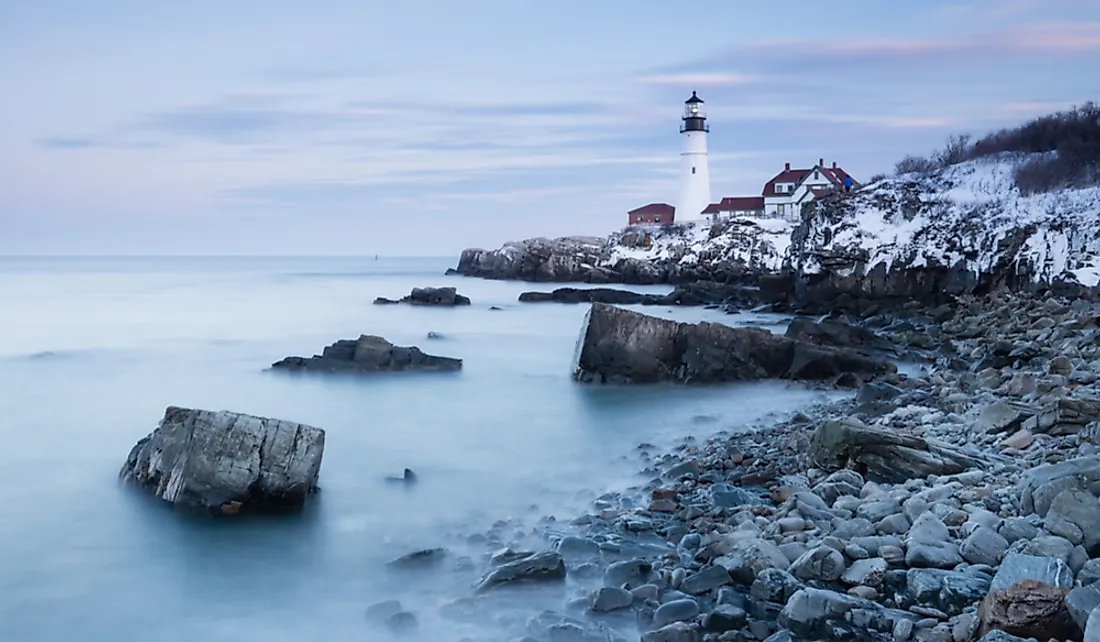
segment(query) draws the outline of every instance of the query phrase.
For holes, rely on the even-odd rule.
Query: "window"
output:
[[[777,212],[779,216],[784,216],[786,212],[786,205],[784,204],[778,204],[777,208]]]
[[[660,223],[661,221],[661,217],[659,216],[655,216],[654,218],[654,222],[656,223]]]
[[[814,180],[819,180],[820,176],[819,177],[819,172],[820,171],[816,170],[814,172]]]

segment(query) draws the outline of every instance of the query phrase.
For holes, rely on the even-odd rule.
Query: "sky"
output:
[[[627,210],[652,202],[675,202],[683,102],[696,89],[708,109],[712,197],[754,195],[787,162],[806,168],[822,158],[865,180],[910,153],[926,154],[955,132],[979,134],[1100,97],[1100,0],[753,1],[735,0],[463,0],[167,1],[161,0],[0,0],[0,254],[446,255],[526,237],[606,234],[625,226]]]

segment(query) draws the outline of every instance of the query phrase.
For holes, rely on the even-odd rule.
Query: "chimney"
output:
[[[824,166],[824,163],[823,158],[819,158],[818,168],[819,166],[819,168]]]
[[[832,166],[833,169],[837,169],[837,162],[835,161],[833,161]]]
[[[791,167],[791,165],[788,161],[785,165],[785,171],[790,171]]]

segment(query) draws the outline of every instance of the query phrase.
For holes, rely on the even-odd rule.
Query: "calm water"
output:
[[[264,641],[387,640],[394,636],[366,625],[364,607],[394,596],[419,615],[421,627],[411,640],[494,639],[512,615],[559,607],[578,587],[500,597],[498,618],[458,624],[438,616],[439,605],[470,593],[471,577],[446,571],[410,577],[387,574],[384,561],[419,547],[460,547],[464,537],[509,517],[530,527],[542,515],[574,516],[598,494],[637,483],[638,463],[628,456],[639,441],[670,443],[687,434],[736,428],[820,399],[816,394],[775,384],[689,388],[588,388],[572,383],[568,369],[586,306],[518,305],[517,293],[537,286],[440,276],[453,260],[192,258],[154,259],[0,259],[0,585],[0,641],[71,640]],[[184,519],[117,486],[116,475],[133,443],[153,429],[167,405],[233,410],[311,423],[328,431],[319,498],[301,517],[227,522]],[[363,333],[466,360],[461,374],[401,374],[364,378],[288,376],[263,370],[286,355],[311,355],[333,340]],[[475,301],[470,308],[438,309],[370,305],[375,296],[400,297],[414,286],[453,284]],[[647,308],[649,312],[686,320],[774,323],[777,319],[706,311]],[[414,489],[395,488],[382,479],[409,466],[422,480]],[[426,340],[429,330],[444,334],[444,340]]]

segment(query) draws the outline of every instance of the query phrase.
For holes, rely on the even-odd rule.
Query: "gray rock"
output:
[[[723,484],[714,484],[711,490],[712,500],[716,506],[727,508],[735,508],[747,505],[761,505],[765,503],[763,499],[757,495],[740,487]]]
[[[463,365],[461,359],[424,354],[419,348],[396,346],[382,337],[362,334],[358,339],[340,340],[324,349],[322,354],[309,357],[288,357],[273,364],[271,368],[296,371],[341,372],[364,373],[413,370],[430,371],[459,371]]]
[[[457,293],[456,288],[449,287],[435,287],[413,288],[410,294],[396,301],[380,297],[374,300],[374,304],[380,304],[408,303],[413,305],[451,307],[472,304],[469,298]]]
[[[845,569],[845,561],[841,552],[829,546],[821,546],[805,553],[789,567],[790,573],[796,577],[805,580],[833,581],[841,577]]]
[[[705,593],[714,589],[731,583],[730,573],[724,567],[718,566],[710,566],[694,574],[687,576],[680,585],[680,590],[691,595],[697,595]]]
[[[1013,517],[1005,519],[999,530],[999,532],[1010,544],[1018,540],[1028,540],[1037,536],[1039,531],[1038,527],[1031,523],[1026,518],[1018,517]]]
[[[843,421],[825,421],[815,430],[809,449],[810,458],[825,469],[832,469],[852,466],[865,469],[867,479],[878,482],[903,483],[909,479],[958,473],[981,464],[980,460],[952,446],[897,432],[858,424],[853,418]]]
[[[437,566],[447,557],[447,550],[442,548],[434,548],[416,551],[402,556],[387,563],[391,568],[406,569],[413,569],[428,568]]]
[[[365,615],[367,620],[376,623],[384,623],[387,618],[404,610],[401,604],[398,600],[388,600],[371,605],[366,610]]]
[[[1074,545],[1066,539],[1056,536],[1041,536],[1030,540],[1019,550],[1013,550],[1016,552],[1038,557],[1047,557],[1060,559],[1068,565],[1073,555]]]
[[[477,591],[485,591],[496,587],[523,582],[540,581],[559,581],[564,580],[566,573],[565,563],[561,555],[555,552],[544,552],[499,567],[487,574],[479,583],[477,587]]]
[[[804,587],[791,573],[777,569],[765,569],[759,573],[751,585],[749,593],[751,597],[757,600],[779,604],[785,604],[795,592]]]
[[[991,589],[995,590],[1008,588],[1026,579],[1033,580],[1056,587],[1067,588],[1071,587],[1073,583],[1073,573],[1066,563],[1059,559],[1038,557],[1016,553],[1008,553],[1004,557],[998,570],[992,582]]]
[[[652,567],[650,563],[642,559],[634,559],[611,563],[605,572],[604,581],[606,586],[621,587],[627,584],[628,588],[645,584],[649,577]]]
[[[902,513],[897,513],[884,518],[877,523],[875,527],[877,532],[885,534],[902,534],[907,532],[911,528],[911,523],[908,517]]]
[[[714,560],[714,564],[727,569],[735,581],[747,585],[752,583],[760,572],[769,568],[773,568],[786,571],[789,567],[790,562],[778,547],[773,542],[762,539],[753,539],[735,543],[731,546],[728,554]]]
[[[831,474],[812,488],[812,492],[820,497],[828,506],[832,506],[836,499],[842,496],[853,496],[858,497],[865,481],[861,475],[854,470],[842,469]]]
[[[1100,642],[1100,608],[1094,608],[1087,621],[1084,633],[1083,642]]]
[[[398,634],[406,634],[410,633],[418,628],[418,620],[412,612],[402,611],[388,616],[385,620],[385,624],[389,629]]]
[[[660,595],[660,587],[655,584],[644,584],[646,585],[639,586],[630,590],[635,600],[643,601],[650,600],[656,601]]]
[[[675,622],[657,630],[644,633],[641,637],[641,642],[699,642],[700,638],[699,633],[691,626],[682,622]]]
[[[973,564],[984,564],[992,566],[998,565],[1001,558],[1008,549],[1008,541],[994,530],[985,526],[979,526],[965,539],[959,550],[964,559]]]
[[[655,611],[653,625],[659,629],[673,622],[689,621],[700,615],[700,607],[698,602],[693,599],[680,599],[664,603]]]
[[[1086,586],[1095,582],[1100,581],[1100,558],[1094,558],[1086,562],[1077,574],[1077,580],[1081,585]]]
[[[988,632],[979,639],[979,642],[1029,642],[1029,638],[1023,638],[1012,635],[1003,631],[994,629],[994,630]]]
[[[118,476],[124,483],[133,484],[184,511],[221,515],[300,509],[316,488],[326,435],[322,429],[298,423],[225,411],[215,412],[169,406],[157,429],[134,445]]]
[[[1044,528],[1054,535],[1061,536],[1075,545],[1082,544],[1090,554],[1100,554],[1100,503],[1095,496],[1085,491],[1075,490],[1064,490],[1056,496],[1045,517]]]
[[[795,593],[780,612],[778,623],[789,630],[796,636],[808,639],[820,639],[819,635],[823,627],[830,622],[844,621],[847,614],[856,609],[875,611],[880,611],[882,607],[870,601],[822,589],[806,588]]]
[[[905,562],[909,567],[951,568],[958,564],[962,561],[957,545],[950,541],[950,535],[946,526],[933,513],[924,513],[916,521],[910,531],[907,542]]]
[[[747,619],[747,615],[744,610],[736,606],[727,604],[723,604],[718,606],[704,617],[703,624],[704,629],[711,632],[722,633],[729,631],[738,630],[745,626]]]
[[[1026,419],[1036,414],[1035,409],[1025,404],[1002,399],[985,407],[980,414],[973,427],[976,432],[983,433],[999,433],[1016,431]]]
[[[630,607],[634,600],[635,595],[631,592],[617,587],[603,587],[594,591],[589,598],[589,609],[594,612],[607,612],[626,608]]]
[[[847,568],[841,577],[842,581],[850,585],[857,585],[877,587],[882,584],[888,567],[887,562],[882,558],[869,558],[855,561]]]
[[[871,522],[877,522],[892,515],[901,514],[901,507],[896,500],[890,499],[883,499],[875,501],[866,501],[861,504],[856,512],[857,517],[864,518]]]
[[[936,569],[909,569],[905,575],[905,605],[918,605],[935,608],[949,615],[958,615],[967,608],[981,601],[988,593],[992,584],[991,578],[983,573],[966,571],[948,571]]]
[[[828,379],[843,373],[852,373],[868,378],[887,370],[887,362],[864,356],[854,351],[824,347],[793,340],[758,328],[738,328],[705,322],[697,324],[681,323],[595,302],[586,316],[573,367],[574,378],[581,382],[646,383],[665,381],[697,383],[775,378],[802,379]]]
[[[1025,514],[1034,512],[1045,516],[1045,510],[1040,510],[1036,507],[1034,493],[1038,488],[1053,481],[1069,478],[1079,489],[1081,484],[1088,485],[1100,481],[1100,455],[1090,455],[1053,464],[1044,465],[1030,470],[1024,474],[1019,485],[1020,499],[1020,505]],[[1050,497],[1051,501],[1059,493],[1055,493]],[[1062,487],[1059,492],[1067,489]]]
[[[1065,604],[1072,618],[1083,631],[1086,626],[1090,614],[1100,606],[1100,581],[1071,590],[1066,597]]]

